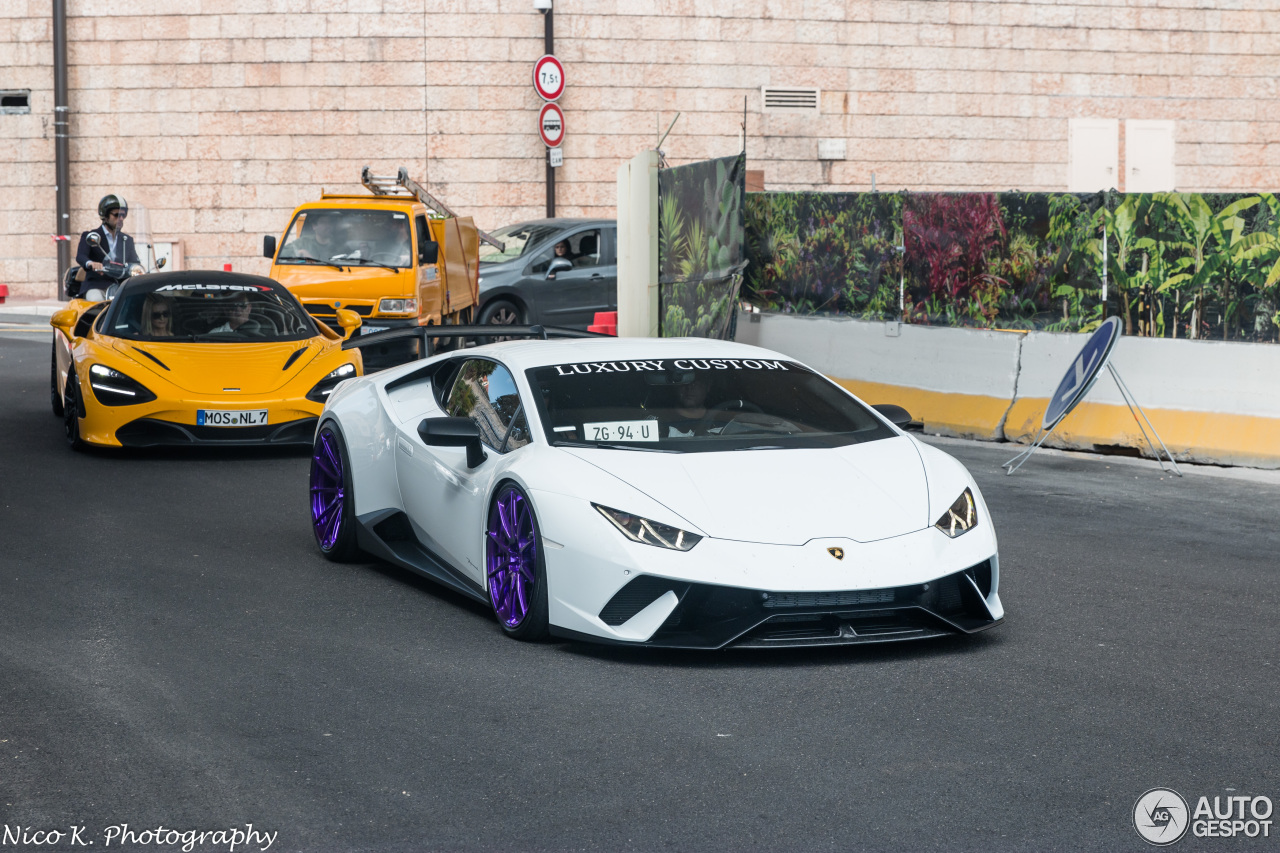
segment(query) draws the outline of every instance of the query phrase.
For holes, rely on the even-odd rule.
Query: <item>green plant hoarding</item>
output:
[[[743,288],[751,302],[770,309],[803,314],[847,314],[870,320],[897,316],[902,275],[902,195],[891,194],[755,193],[748,195],[745,213],[748,264]]]
[[[744,253],[743,201],[745,194],[745,158],[740,155],[661,170],[658,175],[660,326],[662,336],[730,337],[733,315],[738,302],[742,271],[747,262]]]
[[[1106,316],[1121,316],[1127,335],[1272,342],[1280,340],[1280,204],[1274,194],[1006,193],[878,194],[761,193],[748,195],[745,207],[747,254],[743,298],[767,310],[807,314],[834,314],[923,324],[1090,332]]]

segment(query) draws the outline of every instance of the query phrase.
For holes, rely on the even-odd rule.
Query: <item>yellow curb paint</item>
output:
[[[915,419],[924,423],[926,431],[957,436],[1031,443],[1041,422],[1049,398],[1020,398],[1013,403],[997,397],[940,392],[895,385],[830,377],[869,404],[890,403],[904,407]],[[1203,463],[1280,468],[1280,418],[1147,407],[1143,410],[1175,458]],[[1062,421],[1046,441],[1046,446],[1090,451],[1101,445],[1138,448],[1149,457],[1150,452],[1134,418],[1126,406],[1084,402]],[[996,428],[1004,418],[1003,433]]]
[[[1160,409],[1144,406],[1143,410],[1165,444],[1176,458],[1202,462],[1273,468],[1280,467],[1280,419],[1224,413]],[[1057,426],[1046,442],[1046,446],[1090,450],[1096,445],[1121,446],[1139,448],[1148,456],[1150,452],[1134,417],[1126,406],[1086,402],[1081,404]],[[1004,432],[1007,439],[1028,444],[1040,426],[1048,398],[1024,398],[1015,402],[1006,420]]]
[[[997,397],[939,392],[901,386],[832,377],[833,381],[850,391],[869,404],[890,403],[904,407],[914,419],[923,423],[927,431],[956,436],[995,440],[1002,438],[997,428],[1009,407],[1009,400]]]

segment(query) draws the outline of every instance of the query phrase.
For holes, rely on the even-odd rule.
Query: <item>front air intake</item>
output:
[[[600,612],[599,617],[605,624],[612,626],[622,625],[668,591],[675,591],[678,597],[682,598],[689,584],[651,576],[640,576],[630,582],[617,592]]]

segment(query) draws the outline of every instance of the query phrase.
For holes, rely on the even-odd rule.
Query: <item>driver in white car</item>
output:
[[[667,422],[667,438],[683,438],[692,437],[698,432],[706,432],[705,425],[708,410],[705,404],[709,389],[710,379],[704,375],[696,375],[691,382],[676,386],[677,404],[675,412],[679,417]]]

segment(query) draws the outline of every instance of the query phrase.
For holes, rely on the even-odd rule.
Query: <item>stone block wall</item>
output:
[[[663,148],[671,165],[740,151],[745,98],[747,160],[769,189],[865,190],[871,188],[925,190],[1063,190],[1067,183],[1067,121],[1077,117],[1175,120],[1178,189],[1235,191],[1280,188],[1280,87],[1273,72],[1280,54],[1275,0],[1023,0],[555,0],[556,52],[567,68],[565,165],[557,172],[558,215],[613,216],[617,165],[646,147],[681,113]],[[147,207],[155,236],[182,240],[187,266],[265,272],[261,235],[281,232],[292,207],[326,190],[357,191],[360,166],[388,173],[400,165],[485,229],[544,214],[544,149],[537,136],[532,64],[543,52],[543,17],[523,0],[69,0],[72,232],[96,225],[95,201],[111,190]],[[0,115],[0,279],[18,295],[53,296],[57,265],[54,244],[52,41],[50,0],[6,0],[0,7],[0,89],[31,88],[30,115]],[[809,116],[762,113],[760,86],[819,86],[822,112]],[[818,161],[817,139],[845,139],[847,160]]]

